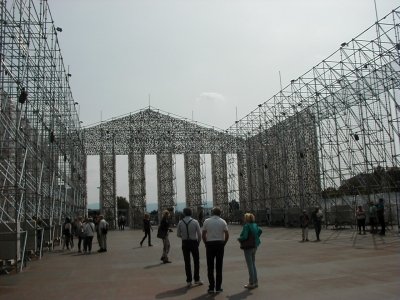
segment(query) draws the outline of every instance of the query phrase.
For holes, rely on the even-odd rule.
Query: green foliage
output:
[[[377,166],[372,173],[360,173],[355,176],[344,181],[337,189],[334,187],[329,187],[322,191],[322,196],[325,198],[331,198],[346,195],[369,194],[385,192],[396,192],[400,191],[400,168],[396,167],[387,168],[386,171],[382,166]]]
[[[126,198],[121,196],[117,196],[117,209],[120,210],[126,209],[127,211],[129,208],[129,203]]]

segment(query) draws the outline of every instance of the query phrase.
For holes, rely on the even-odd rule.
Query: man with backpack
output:
[[[183,212],[184,218],[178,223],[177,230],[177,236],[182,239],[182,250],[184,259],[185,267],[187,288],[192,286],[192,279],[194,279],[194,285],[203,285],[202,281],[200,281],[199,270],[199,245],[201,241],[201,232],[199,222],[191,217],[192,215],[192,210],[189,208],[184,208]],[[194,268],[194,273],[192,278],[191,263],[191,259],[190,254],[193,258]]]

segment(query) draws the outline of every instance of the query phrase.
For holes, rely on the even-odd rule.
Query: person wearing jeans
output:
[[[239,242],[242,242],[248,239],[251,234],[254,238],[254,245],[249,248],[243,248],[245,258],[248,270],[249,276],[249,282],[244,287],[248,289],[252,289],[258,287],[258,282],[257,271],[255,263],[255,256],[257,249],[261,242],[259,238],[262,232],[262,231],[255,222],[255,218],[253,214],[247,212],[244,216],[244,221],[245,223],[243,227],[240,235],[238,239]]]

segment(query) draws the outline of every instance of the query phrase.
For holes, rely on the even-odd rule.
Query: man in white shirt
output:
[[[177,236],[182,239],[182,250],[184,258],[185,266],[186,277],[187,287],[190,287],[192,284],[192,280],[194,277],[194,285],[200,285],[204,284],[200,281],[199,270],[199,245],[201,241],[201,233],[200,226],[197,220],[192,218],[192,210],[189,208],[184,208],[183,212],[184,218],[178,223],[177,230]],[[194,265],[194,273],[192,278],[191,265],[191,261],[190,254],[192,254]]]
[[[214,293],[214,288],[216,293],[222,292],[223,291],[221,287],[222,281],[222,272],[224,252],[224,248],[229,238],[229,234],[227,224],[225,220],[220,217],[221,213],[221,209],[215,206],[212,210],[212,216],[204,221],[202,235],[203,242],[205,243],[206,248],[207,266],[209,285],[208,293]],[[214,260],[215,264],[216,275],[214,280]]]

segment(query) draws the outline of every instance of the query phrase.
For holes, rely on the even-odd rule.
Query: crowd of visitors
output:
[[[176,234],[181,240],[181,244],[187,288],[204,284],[200,277],[200,260],[199,247],[202,241],[205,247],[207,267],[208,293],[213,294],[222,292],[223,272],[223,264],[225,248],[230,236],[227,223],[221,216],[221,211],[220,207],[215,207],[204,221],[193,218],[191,208],[184,208],[183,214],[176,227]],[[98,252],[107,252],[107,234],[109,225],[102,214],[93,218],[86,218],[78,217],[72,222],[68,216],[62,226],[63,240],[63,249],[74,249],[74,236],[78,239],[78,253],[88,254],[92,253],[92,242],[95,235],[99,246]],[[260,238],[262,230],[255,221],[255,216],[251,213],[245,213],[243,217],[243,226],[240,234],[237,239],[243,251],[249,278],[243,288],[250,289],[257,288],[259,284],[255,260],[257,250],[261,242]],[[370,202],[368,207],[365,211],[363,206],[358,205],[355,214],[358,234],[366,234],[366,225],[370,224],[370,233],[378,233],[378,223],[380,228],[379,234],[385,235],[384,200],[380,198],[377,204]],[[308,230],[310,225],[314,226],[316,242],[321,241],[321,229],[324,218],[324,213],[320,207],[316,207],[309,216],[308,211],[303,209],[299,219],[301,231],[301,242],[309,242]],[[173,231],[171,214],[169,210],[163,210],[156,237],[162,240],[162,251],[161,260],[163,264],[172,263],[169,258],[170,246],[169,234]],[[149,247],[153,246],[151,239],[152,227],[149,214],[145,213],[143,219],[143,229],[144,235],[140,242],[141,248],[146,239]],[[124,230],[125,224],[125,218],[119,218],[118,223],[120,230]]]
[[[105,220],[103,215],[99,215],[94,218],[88,217],[84,219],[80,216],[75,219],[73,223],[69,217],[65,217],[65,221],[62,226],[62,250],[66,249],[71,251],[74,247],[74,237],[78,238],[78,253],[88,254],[92,254],[92,244],[94,236],[96,235],[99,246],[98,252],[107,252],[107,233],[109,226],[108,222]],[[83,253],[82,250],[82,245],[83,247]]]

